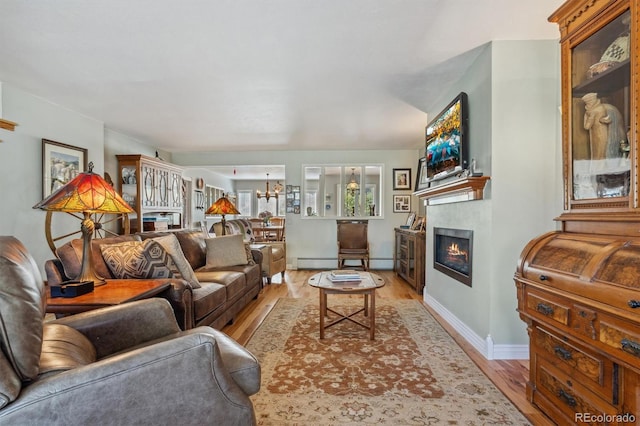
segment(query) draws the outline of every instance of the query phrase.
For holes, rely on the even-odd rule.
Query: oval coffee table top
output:
[[[308,284],[314,287],[341,291],[349,291],[370,289],[383,287],[385,283],[384,279],[374,273],[349,270],[336,270],[332,271],[324,271],[316,274],[309,278]]]

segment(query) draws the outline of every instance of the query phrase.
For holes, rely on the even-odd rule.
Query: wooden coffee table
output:
[[[50,288],[46,288],[46,299],[47,303],[46,312],[59,315],[74,314],[104,307],[117,305],[128,302],[138,300],[154,297],[170,287],[172,280],[168,279],[123,279],[121,280],[107,280],[106,284],[101,286],[95,287],[92,292],[71,298],[58,297],[52,298],[50,294]]]
[[[308,280],[308,284],[319,289],[320,305],[320,339],[324,339],[324,333],[326,329],[345,320],[350,321],[369,330],[370,341],[375,339],[375,293],[376,289],[385,286],[385,281],[379,276],[369,272],[358,272],[361,281],[336,282],[332,282],[329,278],[331,271],[326,271],[314,275]],[[327,294],[364,294],[364,307],[352,313],[346,314],[335,311],[327,306]],[[370,318],[367,324],[352,317],[361,312],[364,312],[364,316]],[[325,319],[329,311],[339,316],[325,325]]]

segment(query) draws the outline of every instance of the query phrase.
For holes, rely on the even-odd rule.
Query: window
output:
[[[301,211],[303,216],[336,217],[371,217],[382,216],[380,207],[382,203],[381,190],[381,179],[383,167],[379,165],[342,165],[320,166],[303,166],[304,188],[303,207]]]
[[[284,191],[282,191],[277,201],[278,210],[277,211],[277,215],[282,217],[286,216],[286,195]]]
[[[252,215],[252,195],[253,195],[251,190],[240,190],[237,194],[237,203],[236,208],[241,212],[242,216],[251,217]]]
[[[258,203],[258,214],[263,213],[261,212],[267,211],[271,212],[274,216],[278,214],[277,205],[277,201],[279,200],[274,197],[270,197],[270,198],[267,202],[266,198],[262,197],[262,198],[257,199]]]

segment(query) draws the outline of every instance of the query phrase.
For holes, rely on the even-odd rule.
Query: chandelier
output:
[[[278,198],[278,189],[274,189],[273,195],[270,191],[269,182],[269,173],[267,173],[266,187],[266,191],[264,195],[262,194],[260,190],[257,190],[256,193],[257,198],[259,199],[263,197],[264,197],[268,202],[271,197]]]
[[[354,192],[358,190],[359,190],[359,185],[356,179],[355,172],[355,168],[352,168],[352,172],[349,183],[348,183],[346,187],[348,191]]]

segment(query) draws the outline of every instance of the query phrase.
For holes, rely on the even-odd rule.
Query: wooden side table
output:
[[[95,287],[92,292],[73,298],[55,297],[51,297],[49,287],[46,292],[46,313],[53,313],[59,315],[75,314],[104,307],[117,305],[128,302],[154,297],[170,287],[172,280],[168,279],[125,279],[121,280],[113,279],[108,281],[105,285]]]
[[[326,329],[345,320],[350,321],[364,328],[369,330],[369,336],[370,340],[375,340],[375,293],[376,289],[385,286],[385,281],[381,277],[375,274],[367,272],[357,272],[360,276],[360,281],[354,282],[332,282],[328,277],[331,271],[316,274],[309,278],[308,284],[319,289],[320,305],[320,318],[319,322],[320,332],[320,339],[324,339]],[[327,294],[360,294],[364,295],[364,304],[363,308],[349,314],[342,313],[328,307],[327,304]],[[369,318],[368,323],[364,323],[353,318],[353,316],[364,311],[364,316]],[[329,311],[338,316],[338,318],[331,321],[328,324],[324,321]]]

